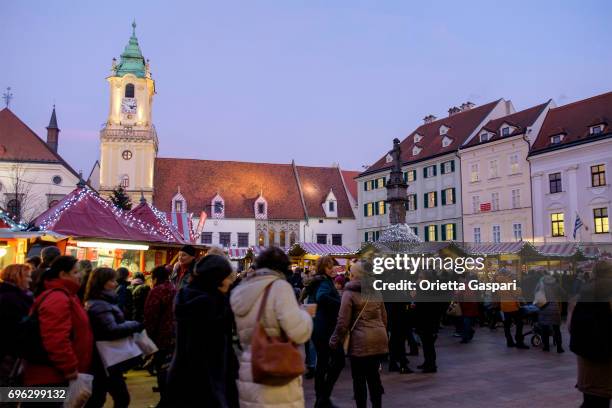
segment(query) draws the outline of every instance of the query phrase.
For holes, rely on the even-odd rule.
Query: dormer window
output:
[[[443,125],[441,125],[439,129],[439,133],[440,135],[444,135],[448,133],[449,128]]]
[[[415,133],[414,138],[414,143],[416,143],[420,142],[423,138],[423,136],[417,133]]]
[[[211,206],[212,218],[225,218],[225,204],[224,200],[220,195],[218,192],[215,196],[211,201]]]
[[[599,134],[603,132],[603,126],[601,125],[598,125],[590,127],[590,133],[591,135],[595,135]]]
[[[268,208],[266,199],[263,197],[261,193],[260,193],[259,197],[255,200],[254,207],[255,218],[258,219],[267,219],[267,210]]]
[[[416,146],[414,146],[412,150],[412,155],[414,156],[418,155],[421,151],[422,149],[420,147]]]
[[[334,194],[332,189],[331,188],[323,204],[323,209],[326,217],[329,218],[334,218],[338,216],[337,211],[337,199]]]
[[[563,138],[563,134],[559,134],[550,137],[550,144],[553,145],[559,144],[562,142]]]
[[[177,193],[176,193],[172,199],[172,211],[176,213],[183,213],[187,211],[187,205],[186,200],[180,191],[180,186]]]
[[[507,126],[506,126],[502,128],[501,131],[502,136],[504,136],[504,137],[509,135],[510,133],[510,128]]]
[[[385,159],[386,163],[391,163],[393,161],[393,157],[389,154],[388,153]]]
[[[447,147],[452,143],[452,139],[446,136],[445,136],[442,141],[442,147]]]
[[[490,133],[486,132],[484,132],[480,134],[480,142],[486,142],[490,140]]]

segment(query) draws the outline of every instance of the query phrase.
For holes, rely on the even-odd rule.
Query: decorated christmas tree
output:
[[[113,204],[117,207],[123,210],[127,211],[131,209],[132,205],[130,197],[126,193],[122,186],[117,186],[112,192],[110,199]]]

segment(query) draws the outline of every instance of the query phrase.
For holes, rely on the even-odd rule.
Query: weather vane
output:
[[[11,99],[13,98],[13,94],[9,91],[11,91],[11,87],[7,87],[5,92],[2,97],[4,99],[6,107],[8,108],[10,104]]]

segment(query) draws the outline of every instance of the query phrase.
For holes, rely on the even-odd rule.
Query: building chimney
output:
[[[436,116],[430,114],[423,118],[424,123],[426,124],[434,122],[437,119]]]
[[[475,104],[469,101],[468,101],[464,103],[460,106],[461,111],[465,111],[470,109],[474,107],[475,105]]]
[[[53,151],[57,153],[58,147],[59,135],[60,129],[58,128],[55,108],[54,104],[52,113],[49,124],[47,128],[47,139],[46,143]]]
[[[449,116],[451,116],[460,112],[461,112],[461,109],[455,106],[452,106],[448,111]]]

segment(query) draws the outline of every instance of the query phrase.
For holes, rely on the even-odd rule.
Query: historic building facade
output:
[[[554,105],[552,101],[548,102],[505,116],[490,121],[478,131],[476,136],[459,150],[461,172],[464,242],[485,242],[498,243],[533,239],[530,172],[527,158],[530,148],[539,132],[547,112]]]
[[[118,62],[113,58],[111,74],[107,79],[110,89],[110,106],[106,124],[100,134],[100,153],[99,168],[94,171],[99,174],[98,187],[101,193],[108,195],[112,190],[121,185],[135,202],[143,194],[146,199],[151,200],[153,195],[153,177],[154,163],[158,149],[158,140],[155,128],[152,122],[152,105],[155,92],[155,83],[152,79],[148,61],[142,55],[135,32],[136,24],[133,23],[131,36]]]
[[[531,164],[531,175],[533,198],[534,239],[538,242],[558,242],[573,241],[596,242],[612,242],[612,237],[609,226],[609,218],[612,207],[612,190],[610,183],[612,164],[612,92],[611,92],[551,109],[548,113],[532,148],[528,159]],[[577,225],[577,217],[579,221],[575,237],[574,232]]]
[[[431,115],[424,118],[424,123],[407,136],[400,144],[401,150],[402,169],[408,186],[408,199],[406,221],[413,229],[414,233],[424,241],[463,240],[460,161],[457,151],[463,144],[472,140],[478,130],[491,120],[515,112],[511,102],[502,99],[477,107],[468,102],[463,105],[449,109],[449,117],[438,119]],[[390,223],[388,217],[386,182],[389,177],[392,158],[388,153],[358,176],[358,214],[357,227],[361,241],[374,241],[378,239],[381,230]]]
[[[103,193],[108,194],[121,184],[135,203],[143,196],[161,210],[172,214],[173,219],[191,219],[195,235],[199,243],[217,245],[229,248],[275,245],[286,247],[297,242],[313,242],[358,247],[355,222],[356,199],[352,193],[356,190],[354,178],[358,173],[343,171],[338,166],[326,167],[299,166],[294,163],[276,164],[168,158],[157,158],[158,140],[152,121],[152,105],[155,89],[148,62],[142,55],[133,24],[132,34],[119,62],[113,59],[112,72],[107,79],[110,86],[110,109],[106,124],[100,135],[100,158],[90,174],[90,179],[100,181],[93,184]]]
[[[74,189],[79,180],[80,176],[58,153],[60,130],[54,106],[47,130],[47,137],[44,141],[37,135],[8,108],[0,110],[0,206],[10,213],[13,218],[19,221],[29,222],[55,204]]]

